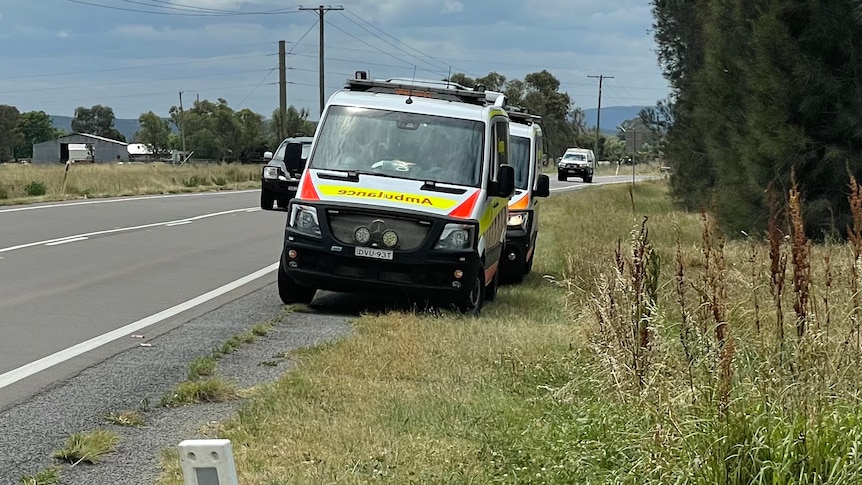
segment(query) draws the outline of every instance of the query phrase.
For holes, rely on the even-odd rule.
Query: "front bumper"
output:
[[[298,179],[289,179],[285,180],[277,179],[269,179],[261,178],[261,184],[262,190],[274,194],[279,197],[287,196],[291,198],[295,197],[297,193],[299,181]]]
[[[511,228],[507,228],[505,245],[500,260],[502,274],[512,271],[521,271],[523,267],[533,250],[534,241],[532,235],[532,213],[530,216],[530,223],[527,227]]]
[[[284,250],[282,256],[282,266],[290,277],[298,284],[323,290],[347,292],[370,292],[391,291],[419,293],[429,297],[450,297],[455,293],[465,291],[478,273],[485,269],[475,248],[460,250],[433,250],[444,225],[452,221],[436,220],[430,226],[424,240],[413,249],[395,249],[391,260],[356,256],[356,245],[346,244],[344,240],[337,240],[330,228],[327,210],[318,205],[318,213],[320,217],[320,237],[311,237],[290,227],[285,228]],[[370,221],[377,218],[406,217],[404,213],[387,215],[381,212],[367,214]],[[352,209],[333,208],[342,213],[347,213]],[[427,220],[427,213],[420,217]],[[456,277],[456,271],[460,273],[460,277]]]
[[[580,177],[584,176],[588,176],[593,172],[589,166],[579,166],[575,165],[573,166],[558,166],[558,173],[563,175],[572,176],[576,176]]]

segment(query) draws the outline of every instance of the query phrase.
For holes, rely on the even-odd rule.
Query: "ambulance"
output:
[[[539,200],[550,195],[550,180],[548,176],[539,173],[543,154],[543,132],[541,126],[541,118],[514,107],[507,110],[511,120],[510,129],[510,163],[515,171],[515,192],[509,203],[508,210],[507,233],[504,254],[501,264],[501,280],[506,283],[520,283],[526,274],[531,271],[538,234],[539,225],[538,220]]]
[[[297,197],[290,201],[278,277],[279,296],[284,303],[310,302],[318,289],[347,292],[403,293],[453,306],[463,313],[479,315],[484,301],[495,299],[508,218],[508,202],[515,189],[515,172],[509,161],[509,123],[505,95],[477,87],[472,89],[446,82],[393,79],[370,81],[364,71],[359,72],[328,100],[313,140],[307,166],[300,179]]]

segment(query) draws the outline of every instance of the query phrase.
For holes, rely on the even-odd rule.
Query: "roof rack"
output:
[[[525,108],[518,106],[509,106],[506,110],[509,116],[512,121],[521,122],[527,122],[532,123],[541,122],[541,117],[530,113]]]
[[[502,94],[500,93],[487,92],[483,89],[470,89],[452,82],[420,80],[397,78],[386,80],[368,80],[363,72],[357,72],[356,78],[347,80],[345,88],[351,91],[396,94],[412,97],[420,97],[451,101],[462,102],[482,106],[486,106],[495,103]]]

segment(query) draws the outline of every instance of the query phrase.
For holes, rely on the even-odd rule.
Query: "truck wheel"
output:
[[[593,179],[593,175],[591,173],[590,175],[583,177],[583,182],[588,183],[592,183]]]
[[[298,285],[285,271],[280,261],[277,280],[278,284],[278,289],[280,298],[284,304],[302,303],[306,304],[312,301],[316,293],[316,289]]]
[[[264,210],[270,210],[273,208],[273,204],[275,200],[275,196],[268,191],[261,189],[261,208]]]
[[[567,177],[563,174],[558,172],[558,181],[567,181]]]
[[[478,316],[481,312],[482,305],[484,300],[484,280],[481,268],[479,268],[476,273],[469,288],[461,291],[456,298],[455,305],[458,310],[462,313],[474,316]]]
[[[490,284],[491,285],[486,286],[484,294],[484,299],[487,301],[494,301],[497,295],[500,282],[500,268],[498,264],[498,268]]]

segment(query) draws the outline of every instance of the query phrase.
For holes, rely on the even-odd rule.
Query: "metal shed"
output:
[[[127,143],[99,136],[82,133],[74,133],[50,141],[34,144],[32,163],[63,163],[70,159],[76,160],[74,150],[70,153],[69,145],[84,144],[91,150],[90,158],[79,161],[92,161],[96,163],[107,163],[123,161],[128,161],[129,157]]]

